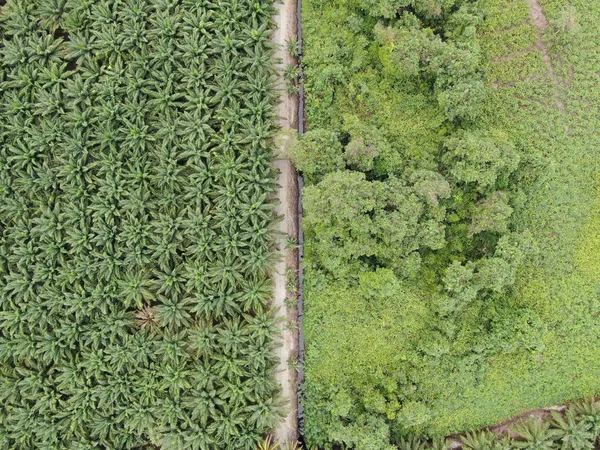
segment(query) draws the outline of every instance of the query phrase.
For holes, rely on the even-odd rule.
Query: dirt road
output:
[[[277,195],[280,203],[275,209],[277,214],[283,217],[277,228],[284,235],[280,238],[279,247],[281,260],[277,265],[273,279],[274,283],[273,307],[277,309],[280,320],[279,325],[282,337],[281,344],[275,350],[280,361],[276,374],[276,378],[282,389],[282,395],[286,403],[286,416],[274,434],[274,441],[281,443],[297,441],[297,375],[294,363],[297,359],[298,348],[297,323],[297,311],[295,307],[286,306],[285,300],[288,295],[286,288],[286,271],[297,272],[297,255],[294,249],[286,248],[286,235],[297,239],[298,235],[297,213],[298,209],[298,188],[296,171],[286,156],[286,148],[292,140],[288,130],[297,130],[297,98],[287,94],[283,71],[288,65],[297,63],[288,52],[286,42],[296,36],[296,0],[283,0],[275,5],[279,12],[273,17],[278,27],[272,38],[278,49],[275,56],[279,62],[278,67],[280,76],[277,88],[280,93],[281,102],[278,106],[278,120],[283,132],[275,139],[279,153],[274,165],[280,170]]]

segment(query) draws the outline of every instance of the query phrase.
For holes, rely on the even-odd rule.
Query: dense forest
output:
[[[589,47],[600,38],[591,18],[600,14],[598,6],[571,5],[558,1],[540,3],[548,8],[549,26],[535,22],[527,1],[471,0],[306,0],[303,11],[305,47],[303,61],[307,107],[307,131],[290,153],[307,184],[303,194],[305,246],[306,354],[306,437],[310,444],[327,447],[336,441],[352,448],[381,449],[411,434],[436,436],[494,423],[520,411],[598,392],[600,364],[597,342],[600,330],[594,319],[600,312],[597,290],[597,246],[581,242],[598,229],[592,215],[600,159],[594,149],[599,140],[588,129],[600,116],[597,89],[588,89],[599,61],[598,50]],[[582,109],[581,98],[589,106],[579,113],[584,124],[577,124],[568,109]],[[559,69],[576,77],[572,85],[563,84]],[[590,64],[576,66],[576,56],[588,54]]]

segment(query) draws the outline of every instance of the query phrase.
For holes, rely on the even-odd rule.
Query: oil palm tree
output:
[[[555,430],[550,428],[550,423],[536,418],[531,419],[520,423],[515,426],[513,430],[516,435],[520,438],[513,441],[515,447],[530,450],[552,450],[558,448],[557,439],[559,437],[559,433]]]
[[[461,437],[461,440],[465,447],[471,450],[492,450],[496,448],[496,443],[497,439],[495,434],[493,432],[486,430],[482,431],[469,433]]]
[[[403,437],[399,439],[398,446],[398,450],[425,450],[427,447],[426,441],[416,436],[410,436],[408,437]]]
[[[569,406],[569,409],[578,416],[578,420],[586,422],[590,425],[590,430],[597,440],[600,435],[600,404],[592,397]]]
[[[177,295],[172,294],[168,297],[161,295],[158,297],[161,303],[155,306],[157,320],[161,326],[168,327],[175,329],[180,329],[185,327],[193,321],[190,312],[193,302],[188,298],[179,299]]]
[[[560,448],[566,450],[590,450],[594,448],[595,441],[597,436],[592,431],[592,425],[589,421],[580,419],[575,413],[574,409],[568,408],[563,416],[553,410],[552,415],[552,425],[557,431]]]
[[[246,277],[242,283],[241,282],[240,290],[236,295],[236,299],[240,302],[242,310],[245,312],[261,312],[266,309],[270,300],[272,294],[271,289],[271,283],[267,278],[261,277]]]

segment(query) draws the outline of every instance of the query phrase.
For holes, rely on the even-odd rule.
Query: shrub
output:
[[[343,169],[344,165],[342,146],[336,133],[322,129],[308,130],[297,143],[290,148],[290,156],[298,170],[302,172],[308,183],[320,182],[326,174]]]
[[[515,147],[510,141],[506,133],[496,130],[485,130],[471,131],[461,130],[447,139],[444,145],[446,152],[443,156],[443,161],[451,178],[455,183],[470,184],[480,193],[493,190],[498,183],[507,178],[517,169],[520,159]]]
[[[469,232],[470,236],[486,231],[502,234],[507,233],[510,216],[512,215],[513,210],[509,204],[507,194],[501,191],[495,191],[478,202],[475,206],[471,218],[471,223],[469,227]]]

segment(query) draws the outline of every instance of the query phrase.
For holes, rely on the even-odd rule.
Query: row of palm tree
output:
[[[252,449],[273,429],[280,417],[279,389],[272,374],[278,364],[272,351],[278,331],[270,304],[276,218],[272,209],[276,175],[272,162],[272,139],[275,127],[271,31],[271,0],[101,0],[25,0],[6,3],[0,17],[0,311],[0,449],[125,449],[161,447],[165,449]]]

